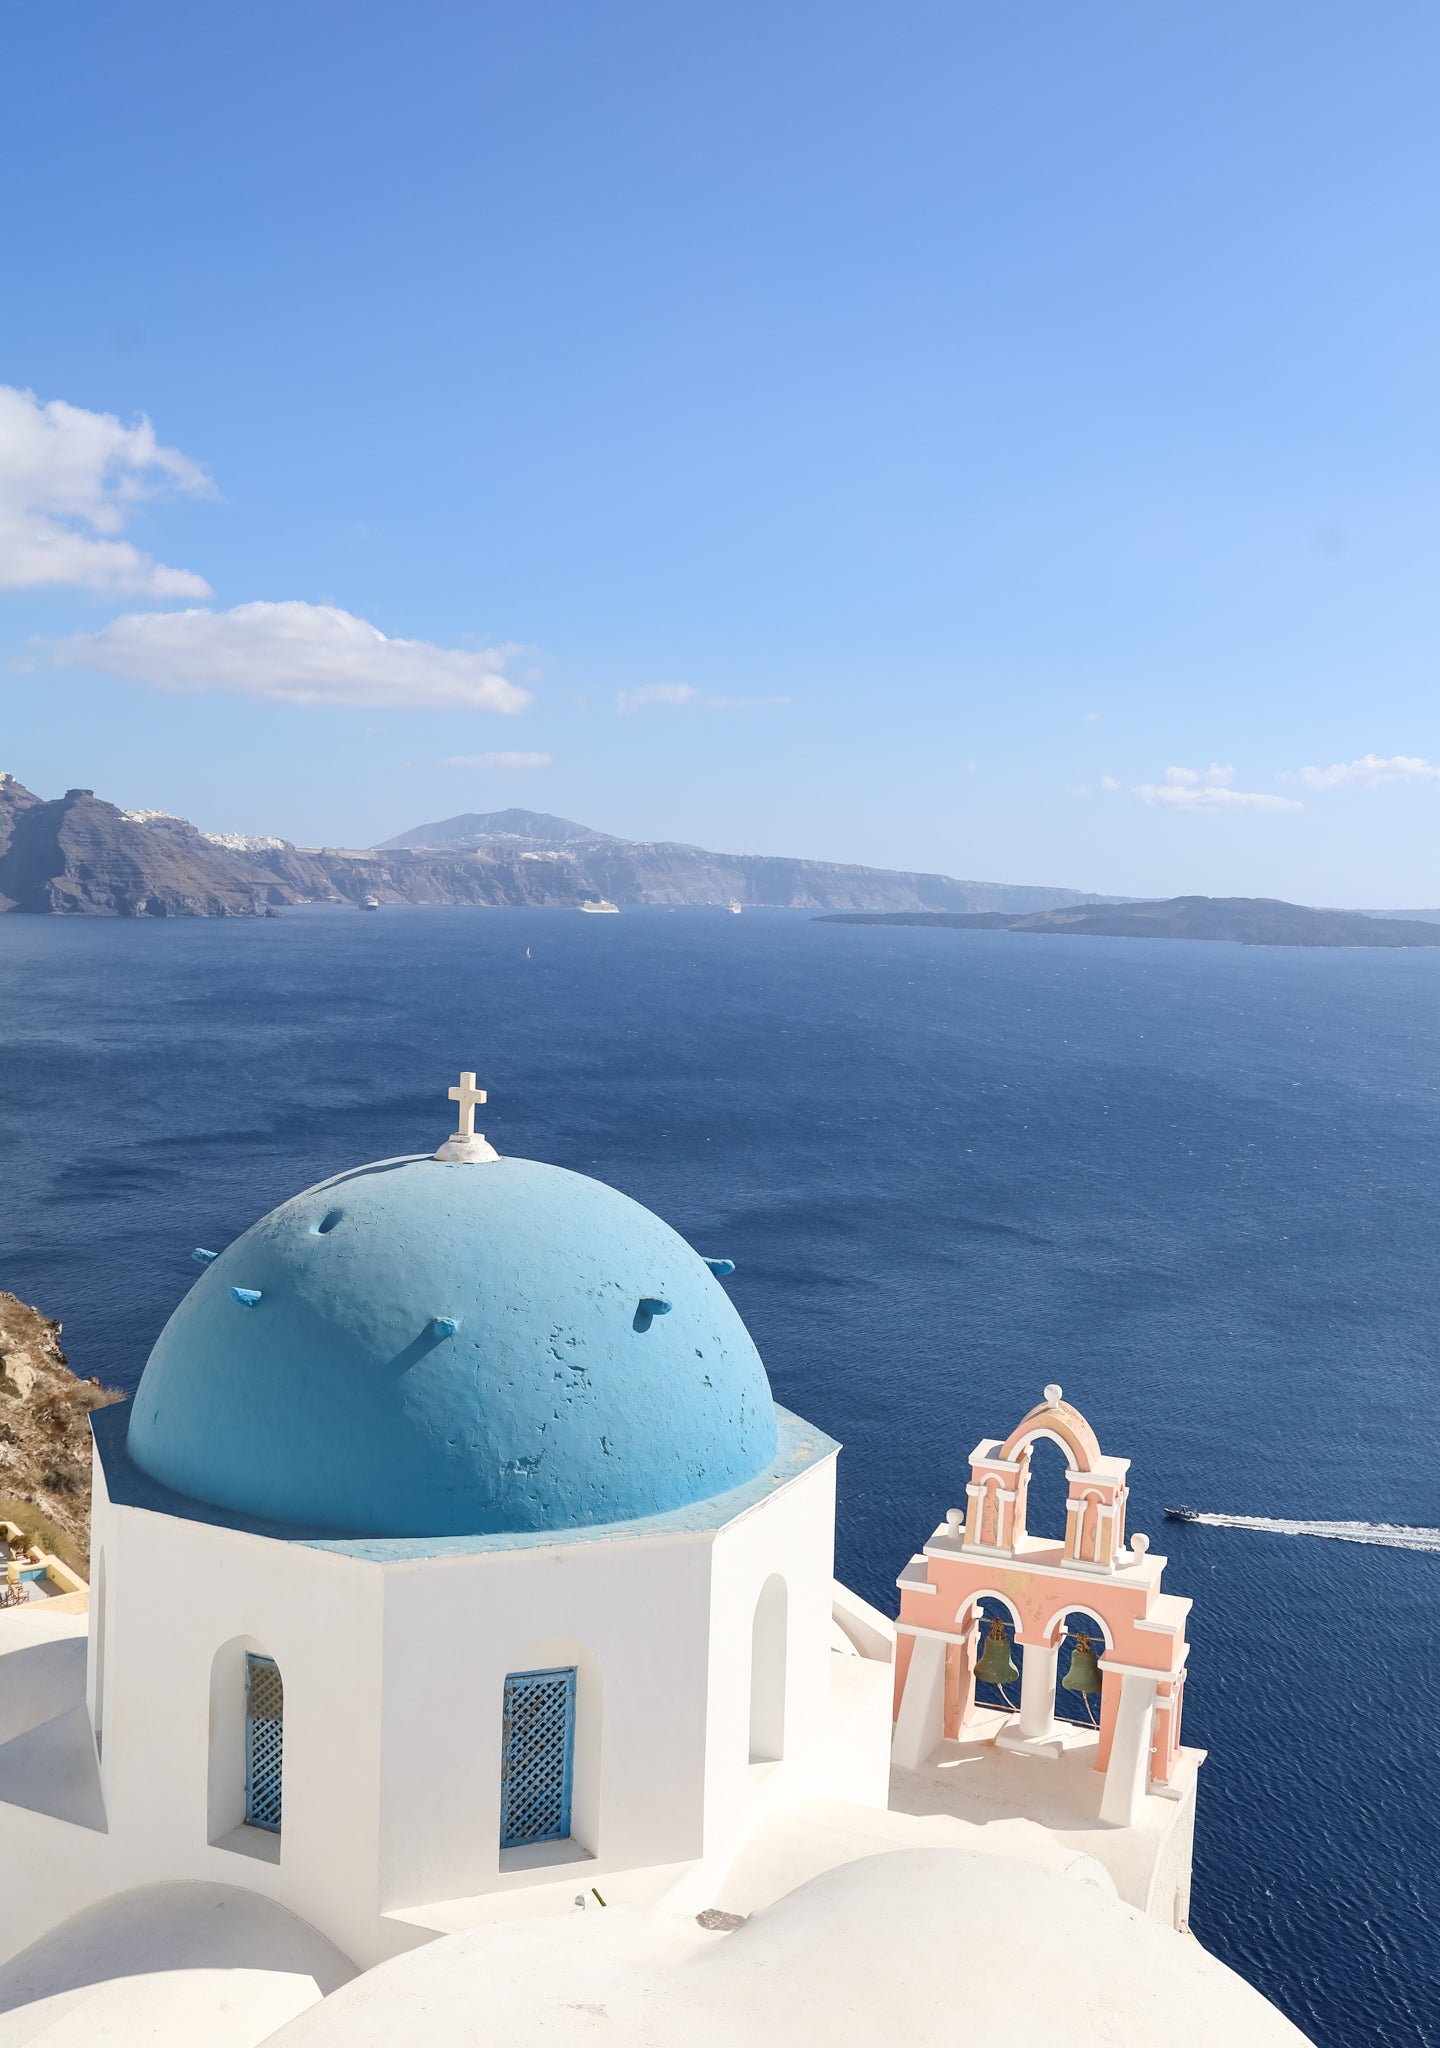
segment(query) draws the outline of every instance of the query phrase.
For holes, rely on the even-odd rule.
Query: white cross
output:
[[[448,1097],[459,1105],[457,1137],[469,1139],[475,1137],[474,1124],[475,1108],[487,1101],[486,1091],[475,1088],[475,1072],[462,1072],[459,1085],[450,1087],[448,1091]]]

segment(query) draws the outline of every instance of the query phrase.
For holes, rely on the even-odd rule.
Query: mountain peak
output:
[[[554,847],[608,841],[611,836],[554,815],[518,808],[511,808],[494,813],[465,814],[419,826],[378,844],[374,850],[430,849],[467,850],[494,842],[524,841],[530,844]]]

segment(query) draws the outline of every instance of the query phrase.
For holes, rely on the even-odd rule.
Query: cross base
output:
[[[498,1160],[500,1156],[481,1133],[467,1136],[451,1135],[432,1156],[436,1160],[446,1162],[471,1163],[484,1163]]]

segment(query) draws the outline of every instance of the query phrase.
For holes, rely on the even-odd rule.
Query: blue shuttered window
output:
[[[246,1822],[276,1833],[282,1828],[283,1686],[278,1665],[269,1657],[246,1653]]]
[[[567,1838],[570,1834],[577,1669],[569,1667],[511,1674],[505,1679],[502,1754],[501,1849]]]

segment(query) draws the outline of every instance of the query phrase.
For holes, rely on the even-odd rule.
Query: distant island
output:
[[[841,913],[816,920],[825,922],[937,927],[1062,935],[1226,941],[1245,945],[1365,948],[1440,947],[1440,924],[1373,916],[1365,912],[1308,908],[1275,899],[1184,896],[1171,899],[1051,908],[1034,914],[921,912]]]
[[[372,848],[313,847],[272,836],[204,832],[185,819],[153,810],[125,810],[80,787],[47,801],[0,772],[0,912],[120,917],[253,917],[313,903],[577,907],[590,900],[622,905],[766,907],[826,912],[832,920],[1083,935],[1228,940],[1245,944],[1385,947],[1440,946],[1440,927],[1421,910],[1407,917],[1313,909],[1268,899],[1181,897],[1162,902],[1126,901],[1065,888],[986,882],[789,857],[719,853],[679,842],[627,840],[557,816],[520,809],[458,816],[413,828]]]
[[[1019,913],[1107,900],[1070,889],[959,880],[946,876],[770,856],[716,853],[677,842],[631,842],[555,816],[518,809],[460,816],[418,827],[369,850],[302,846],[279,837],[205,833],[186,820],[153,810],[124,810],[79,787],[54,800],[42,800],[11,775],[0,774],[0,911],[99,916],[256,916],[307,903],[449,904],[576,907],[587,900],[606,899],[621,905],[781,907],[814,910],[926,910]]]

